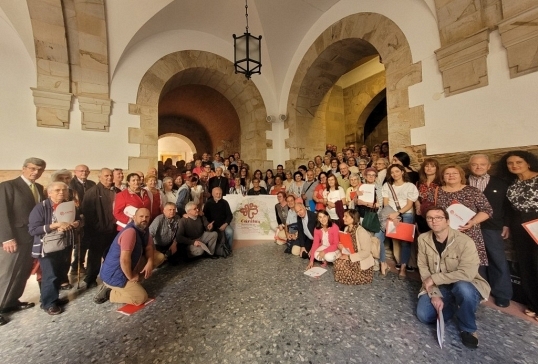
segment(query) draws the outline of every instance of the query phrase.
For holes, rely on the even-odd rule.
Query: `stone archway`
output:
[[[422,81],[422,68],[420,62],[413,63],[410,48],[404,33],[392,20],[380,14],[374,13],[359,13],[345,17],[328,28],[317,38],[305,54],[297,70],[291,86],[288,102],[289,117],[286,125],[289,129],[289,137],[286,142],[290,149],[289,167],[295,164],[294,159],[299,158],[298,163],[302,163],[301,157],[322,154],[325,148],[325,141],[318,136],[325,131],[326,114],[325,105],[326,95],[343,73],[347,72],[353,63],[365,57],[378,53],[386,69],[386,80],[389,139],[391,154],[403,149],[412,154],[410,133],[410,129],[424,125],[424,115],[423,106],[410,107],[409,102],[408,87]]]
[[[265,131],[270,127],[265,119],[267,114],[263,100],[260,93],[252,81],[248,80],[242,75],[234,73],[233,63],[226,59],[213,53],[201,51],[186,50],[169,54],[161,58],[150,67],[141,80],[138,91],[136,104],[129,104],[129,114],[140,115],[140,128],[129,128],[129,143],[140,144],[140,156],[129,157],[129,170],[146,170],[150,166],[156,166],[158,152],[157,148],[158,132],[158,107],[161,97],[178,86],[189,84],[204,85],[212,88],[222,94],[234,107],[239,118],[241,131],[240,150],[243,159],[255,169],[266,169],[272,167],[272,161],[266,161],[267,140]]]

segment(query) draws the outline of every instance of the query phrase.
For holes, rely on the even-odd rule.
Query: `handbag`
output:
[[[376,233],[380,231],[381,229],[381,224],[378,216],[376,212],[370,211],[369,211],[365,213],[365,214],[361,224],[363,228],[371,232]]]
[[[72,234],[67,234],[62,231],[54,230],[50,233],[45,234],[41,240],[43,247],[43,253],[46,254],[63,250],[72,245],[72,240],[68,237]]]

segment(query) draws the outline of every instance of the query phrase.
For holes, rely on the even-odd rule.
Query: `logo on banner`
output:
[[[241,213],[250,220],[252,220],[258,213],[258,206],[255,204],[251,202],[246,204],[239,210],[240,212]]]

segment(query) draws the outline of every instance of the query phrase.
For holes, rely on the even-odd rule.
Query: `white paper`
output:
[[[75,219],[76,210],[74,201],[70,201],[68,202],[64,202],[58,205],[55,211],[55,215],[58,222],[74,223]]]
[[[534,240],[538,245],[538,218],[537,220],[533,220],[526,223],[523,223],[522,226],[526,229],[529,234]]]
[[[124,214],[128,217],[132,219],[135,215],[138,208],[134,207],[134,206],[129,205],[124,208]]]
[[[324,273],[328,270],[320,267],[314,267],[304,272],[305,275],[316,278],[324,274]]]
[[[201,243],[200,247],[207,253],[210,255],[213,255],[208,248],[204,243]]]
[[[359,192],[360,190],[363,194],[360,196],[357,198],[364,202],[369,203],[373,203],[375,200],[375,184],[361,184],[359,187]]]
[[[392,220],[387,220],[388,222],[386,229],[386,234],[391,233],[395,233],[396,231],[396,226]]]
[[[476,212],[459,203],[457,203],[449,206],[446,211],[449,213],[450,223],[450,228],[457,229],[467,224],[469,220],[475,216]]]
[[[438,313],[437,322],[437,336],[438,342],[441,348],[443,348],[444,336],[444,331],[445,325],[442,311],[441,309]]]

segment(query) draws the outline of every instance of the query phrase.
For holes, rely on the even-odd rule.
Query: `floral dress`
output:
[[[445,210],[453,203],[459,203],[465,206],[475,212],[483,212],[487,214],[491,217],[494,214],[492,208],[484,194],[478,189],[474,187],[465,185],[463,189],[455,192],[448,192],[443,190],[443,188],[439,188],[437,202],[437,206]],[[487,266],[488,262],[483,238],[479,224],[478,224],[463,232],[467,235],[474,241],[477,249],[480,261],[480,265]]]

